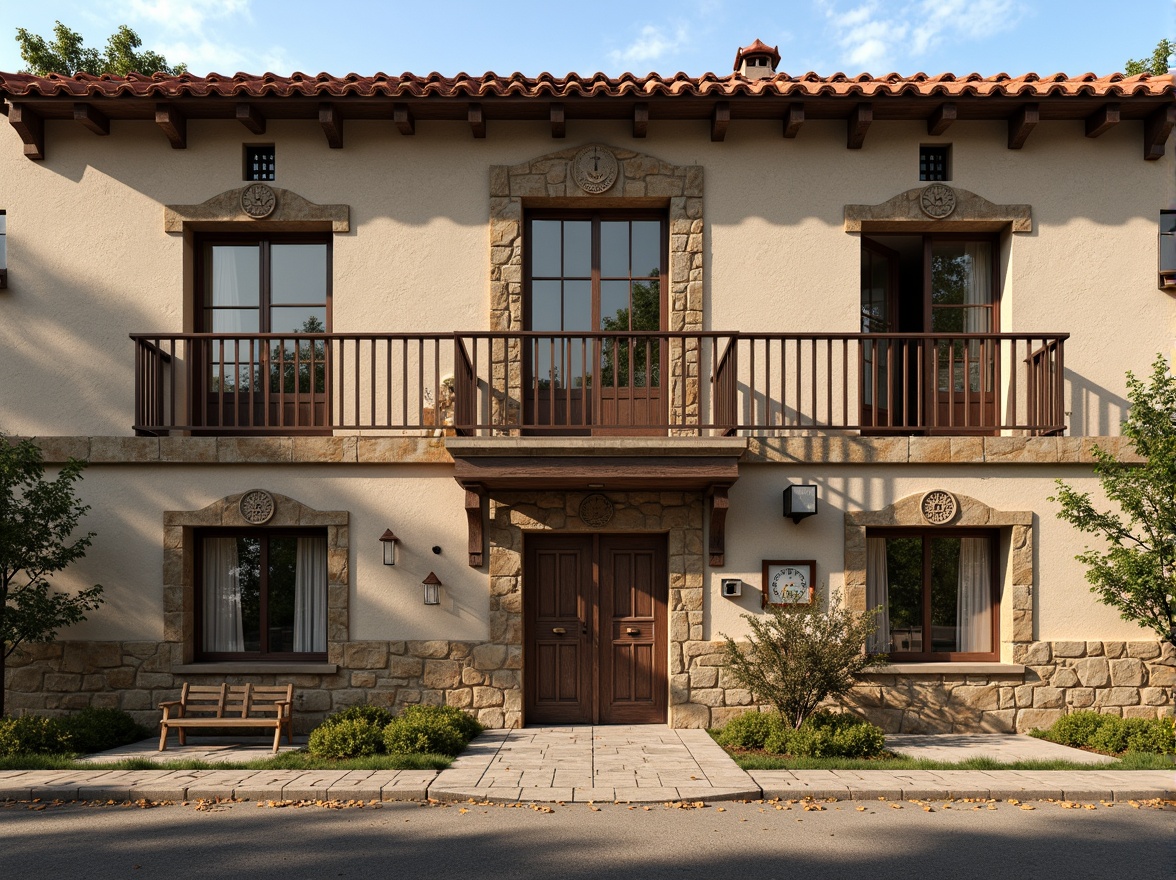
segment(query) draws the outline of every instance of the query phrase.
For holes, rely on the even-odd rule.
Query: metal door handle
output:
[[[626,630],[626,634],[631,635],[638,635],[640,632],[639,628],[629,627]]]
[[[566,634],[566,628],[562,627],[553,627],[551,631],[555,634],[561,635]]]

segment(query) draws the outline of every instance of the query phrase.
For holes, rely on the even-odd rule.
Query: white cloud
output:
[[[631,69],[638,65],[655,64],[669,55],[686,47],[690,41],[690,30],[686,24],[680,23],[666,27],[647,25],[643,26],[637,36],[626,47],[609,52],[609,59],[615,65]]]
[[[984,39],[1014,27],[1022,13],[1014,0],[920,0],[916,3],[900,5],[869,0],[849,8],[836,0],[821,2],[846,73],[866,71],[879,74],[896,69],[901,60],[903,66],[920,66],[927,55],[940,50],[948,40],[957,42]]]
[[[131,0],[129,8],[135,15],[168,29],[202,35],[206,21],[239,16],[250,17],[249,0]]]
[[[210,72],[228,74],[242,71],[256,74],[268,71],[288,74],[293,68],[287,52],[280,46],[261,47],[235,41],[225,35],[251,31],[253,20],[250,0],[131,0],[127,8],[134,25],[142,24],[156,30],[158,35],[150,45],[174,63],[184,62],[193,73],[200,75]]]

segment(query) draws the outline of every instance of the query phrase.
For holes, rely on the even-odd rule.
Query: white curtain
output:
[[[989,543],[987,538],[961,538],[959,577],[957,601],[957,650],[963,652],[991,652],[992,616],[991,594],[992,588]]]
[[[992,273],[991,246],[990,242],[965,242],[964,248],[970,268],[965,294],[965,305],[971,307],[989,306],[992,302]],[[990,309],[968,308],[965,312],[964,331],[968,333],[985,333],[991,330],[989,325]]]
[[[210,537],[203,541],[203,650],[210,652],[239,652],[244,650],[243,624],[241,610],[241,596],[240,573],[236,539],[231,537],[214,538]]]
[[[325,538],[298,538],[296,554],[295,592],[294,652],[326,652],[327,580],[327,550]]]
[[[886,538],[867,538],[867,609],[872,610],[881,606],[881,612],[876,616],[877,629],[868,641],[867,650],[873,653],[885,653],[890,651],[890,625],[888,609],[888,588]]]

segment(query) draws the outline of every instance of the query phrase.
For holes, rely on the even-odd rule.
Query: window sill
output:
[[[171,669],[172,674],[212,674],[216,675],[239,674],[335,674],[338,670],[337,664],[314,661],[310,662],[284,661],[265,662],[261,661],[224,661],[220,662],[195,663],[174,665]]]
[[[1023,675],[1026,667],[1021,664],[994,662],[905,662],[893,663],[864,672],[861,675],[973,674],[980,675]]]

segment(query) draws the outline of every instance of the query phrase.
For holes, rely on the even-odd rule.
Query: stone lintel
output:
[[[999,231],[1009,227],[1013,233],[1030,233],[1033,229],[1031,205],[1021,204],[999,205],[967,190],[954,188],[955,206],[949,215],[940,219],[931,218],[921,207],[921,197],[926,186],[910,189],[876,205],[848,204],[844,206],[844,230],[849,233],[876,232],[968,232]]]
[[[342,204],[317,205],[292,191],[270,186],[277,199],[272,213],[263,219],[255,219],[246,213],[241,206],[241,196],[247,186],[225,191],[199,204],[164,205],[164,231],[168,233],[182,233],[187,224],[208,231],[217,231],[217,224],[233,224],[227,228],[239,231],[247,225],[262,231],[292,231],[320,229],[338,233],[350,232],[350,206]]]

